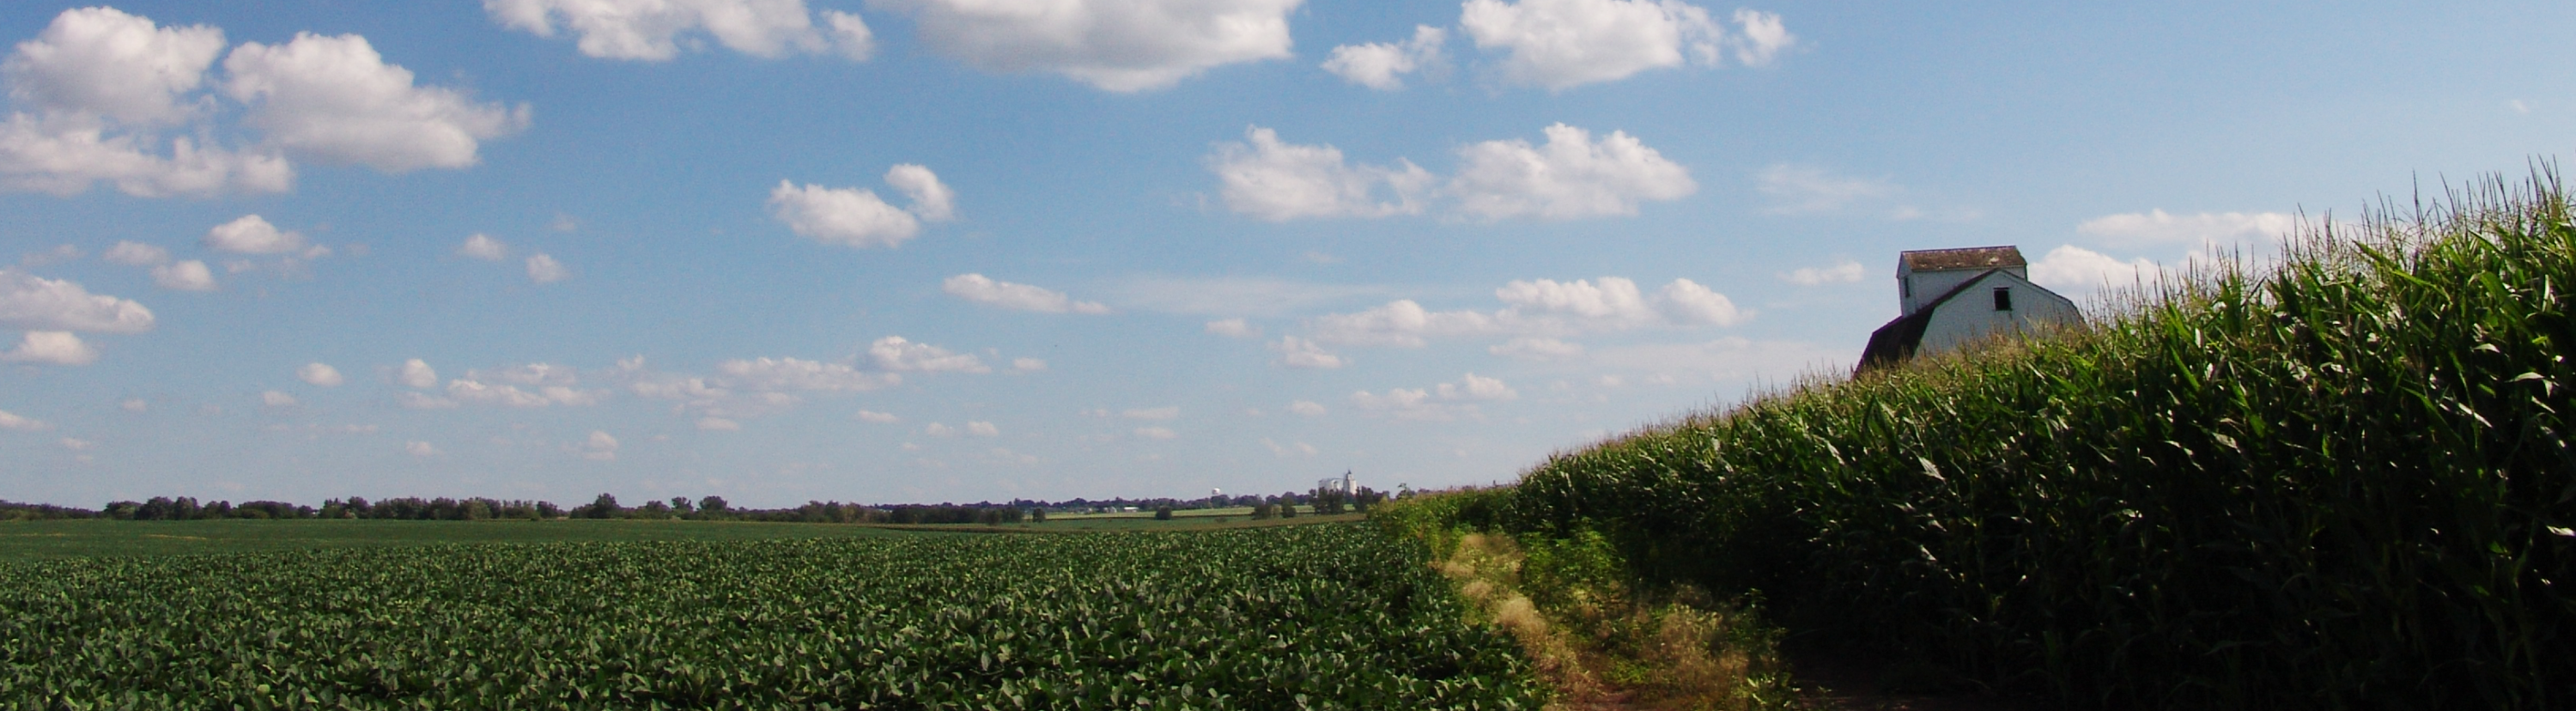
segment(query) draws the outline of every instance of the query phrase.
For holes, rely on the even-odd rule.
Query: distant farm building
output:
[[[1874,331],[1854,373],[1895,364],[1918,355],[1940,354],[2000,334],[2022,333],[2081,323],[2081,315],[2072,301],[2029,281],[2027,262],[2014,245],[1901,252],[1897,276],[1902,315]]]
[[[1347,496],[1357,494],[1356,482],[1352,474],[1346,470],[1345,474],[1337,478],[1327,478],[1320,480],[1315,492],[1319,495],[1328,492],[1338,492]]]

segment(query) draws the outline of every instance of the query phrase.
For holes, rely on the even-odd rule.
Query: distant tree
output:
[[[685,496],[676,496],[670,499],[670,508],[677,513],[685,515],[693,512],[693,508],[691,502]]]
[[[1277,514],[1277,505],[1268,503],[1258,503],[1253,506],[1251,516],[1254,520],[1264,520],[1274,518]]]
[[[616,517],[623,511],[613,494],[603,492],[593,502],[581,511],[583,518],[604,519]]]
[[[729,504],[723,497],[710,495],[699,499],[698,508],[701,512],[712,515],[718,515],[726,513],[729,509]]]
[[[550,502],[542,501],[536,503],[536,510],[542,518],[550,519],[563,517],[568,514],[564,509]]]
[[[1029,519],[1032,523],[1041,523],[1045,522],[1047,515],[1047,508],[1031,508],[1028,513]]]
[[[1172,519],[1174,510],[1172,506],[1166,505],[1156,507],[1154,516],[1155,520],[1163,520],[1167,521]]]
[[[665,519],[670,517],[672,510],[665,502],[658,500],[652,500],[635,510],[634,515],[638,518]]]
[[[1292,503],[1283,502],[1278,505],[1278,517],[1284,519],[1293,518],[1298,515],[1296,505]]]

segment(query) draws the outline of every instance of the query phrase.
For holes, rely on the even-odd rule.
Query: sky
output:
[[[1300,492],[1344,471],[1380,490],[1505,482],[1555,452],[1847,371],[1872,329],[1896,315],[1895,253],[1909,249],[2018,244],[2036,281],[2084,302],[2220,253],[2262,253],[2297,228],[2565,156],[2576,127],[2576,7],[2563,3],[1697,3],[1674,0],[494,0],[446,3],[252,0],[79,6],[12,3],[0,23],[0,499],[88,506],[159,495],[235,500],[471,496],[568,502],[717,495],[747,506]]]

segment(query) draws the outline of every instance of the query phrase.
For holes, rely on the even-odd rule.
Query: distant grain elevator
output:
[[[1901,252],[1897,272],[1901,315],[1874,331],[1854,373],[1898,363],[1915,356],[1944,353],[1989,337],[2080,324],[2082,316],[2071,300],[2028,281],[2028,264],[2015,246],[1997,246]]]

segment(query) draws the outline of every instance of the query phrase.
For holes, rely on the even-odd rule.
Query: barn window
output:
[[[2008,311],[2013,310],[2011,292],[2008,287],[1993,289],[1993,297],[1994,311]]]
[[[1901,297],[1911,298],[1911,278],[1900,279],[1900,285]]]

